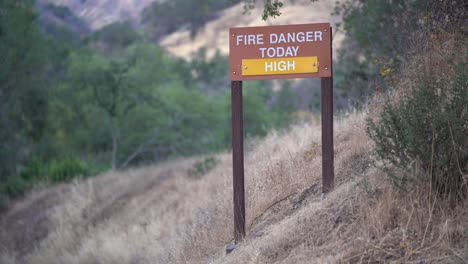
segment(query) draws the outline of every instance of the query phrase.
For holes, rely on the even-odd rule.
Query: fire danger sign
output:
[[[234,28],[230,28],[230,49],[229,53],[230,69],[230,76],[231,80],[258,80],[275,79],[298,78],[312,78],[331,77],[331,28],[329,23],[319,23],[317,24],[309,24],[277,26]]]

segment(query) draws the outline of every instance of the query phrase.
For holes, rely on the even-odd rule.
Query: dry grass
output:
[[[174,161],[159,166],[107,173],[95,178],[35,192],[16,204],[2,220],[2,233],[23,232],[19,226],[17,230],[7,229],[12,219],[26,222],[25,226],[34,227],[37,214],[45,214],[47,219],[47,233],[29,242],[23,238],[23,244],[13,244],[8,241],[2,240],[1,263],[250,263],[327,263],[385,261],[403,262],[416,261],[448,263],[462,263],[468,259],[466,242],[468,238],[468,214],[466,203],[454,209],[446,209],[443,201],[429,200],[423,188],[418,192],[406,195],[397,192],[389,186],[380,172],[370,166],[370,143],[365,133],[365,113],[352,113],[335,122],[336,162],[336,190],[321,199],[320,189],[321,167],[320,126],[311,124],[295,126],[287,133],[273,133],[263,140],[252,142],[246,155],[247,237],[234,252],[226,256],[223,249],[232,239],[231,158],[229,154],[218,154],[219,165],[199,179],[189,178],[187,171],[195,161],[194,159]],[[20,212],[31,212],[22,217]],[[42,199],[40,207],[37,201]]]

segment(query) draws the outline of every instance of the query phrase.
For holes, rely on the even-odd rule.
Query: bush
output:
[[[103,168],[92,167],[79,159],[70,157],[57,160],[53,160],[48,163],[42,162],[36,159],[32,160],[18,175],[14,175],[6,178],[4,182],[0,182],[0,211],[6,208],[10,199],[13,199],[21,196],[30,190],[36,183],[43,182],[54,183],[68,181],[76,177],[82,176],[85,177],[96,174],[105,169]]]
[[[21,196],[31,188],[31,184],[30,183],[19,176],[11,176],[13,177],[8,177],[5,183],[1,187],[1,191],[0,195],[3,194],[11,198],[15,198]]]
[[[66,181],[71,179],[77,176],[87,176],[95,172],[87,164],[80,160],[76,158],[70,157],[60,159],[56,159],[49,162],[48,163],[42,162],[36,159],[31,161],[28,166],[21,171],[20,175],[22,179],[31,182],[45,181],[58,182]]]
[[[439,192],[447,194],[460,194],[460,187],[467,187],[463,174],[467,173],[468,157],[468,74],[466,64],[455,65],[456,71],[453,77],[436,78],[441,73],[431,72],[424,74],[412,91],[405,96],[396,104],[392,104],[389,97],[387,100],[377,123],[370,119],[368,121],[368,134],[375,143],[377,157],[382,161],[385,170],[397,186],[405,188],[410,184],[422,180],[431,182],[431,186]],[[425,172],[416,177],[412,177],[407,173],[397,174],[392,172],[395,167],[404,172],[415,166],[422,168]]]
[[[20,173],[21,178],[27,181],[36,181],[47,174],[47,167],[44,163],[37,159],[33,159],[28,165],[28,166],[23,169]]]
[[[54,160],[48,164],[48,173],[47,175],[52,182],[60,182],[67,181],[75,177],[80,176],[88,176],[91,171],[89,167],[82,161],[78,159],[72,158],[68,158],[60,160]]]

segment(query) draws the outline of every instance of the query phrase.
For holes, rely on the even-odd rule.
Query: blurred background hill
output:
[[[76,16],[86,23],[87,26],[93,30],[97,30],[111,23],[128,20],[138,22],[140,14],[144,8],[150,5],[155,0],[40,0],[36,2],[38,6],[44,6],[53,5],[59,7],[65,7],[71,11]]]

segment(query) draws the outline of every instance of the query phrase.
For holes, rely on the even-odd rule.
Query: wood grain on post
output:
[[[334,186],[334,157],[333,134],[333,73],[332,62],[329,69],[328,69],[331,73],[331,77],[327,77],[321,78],[321,112],[322,116],[321,120],[322,124],[322,192],[327,193],[333,190]],[[332,38],[330,37],[330,47],[332,46]],[[332,30],[330,27],[330,36],[332,36]],[[330,49],[330,53],[332,53],[332,49]]]
[[[245,235],[245,209],[244,186],[244,162],[243,139],[243,114],[242,91],[242,81],[232,81],[231,84],[232,118],[232,138],[233,160],[233,187],[234,221],[234,238],[236,243],[242,240]]]

